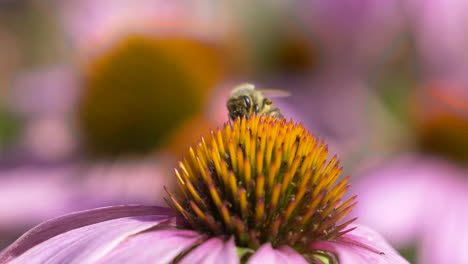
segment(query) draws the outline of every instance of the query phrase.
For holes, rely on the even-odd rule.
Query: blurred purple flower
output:
[[[354,185],[354,191],[360,193],[361,206],[354,211],[363,223],[379,231],[393,243],[400,247],[407,247],[417,242],[417,257],[418,263],[432,264],[439,263],[454,263],[459,264],[468,263],[468,254],[466,250],[468,246],[468,227],[466,223],[468,219],[468,171],[445,161],[436,158],[413,155],[409,155],[385,162],[386,165],[368,173],[367,177],[363,178],[361,182]],[[385,209],[385,215],[381,211]]]
[[[170,209],[161,207],[149,206],[127,205],[102,208],[79,212],[64,216],[42,223],[25,234],[0,254],[0,263],[64,263],[168,263],[177,259],[182,263],[240,263],[234,240],[223,237],[210,237],[188,229],[184,219],[179,217]],[[365,227],[358,226],[355,230],[341,237],[334,241],[313,243],[310,248],[335,253],[341,264],[354,263],[407,263],[385,241],[380,235]],[[308,263],[305,259],[294,250],[288,247],[272,248],[270,244],[263,244],[250,258],[247,263]]]

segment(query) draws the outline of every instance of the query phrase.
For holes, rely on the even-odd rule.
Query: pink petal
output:
[[[0,255],[0,263],[3,263],[24,253],[39,244],[54,237],[69,231],[102,222],[114,219],[133,216],[131,217],[154,215],[159,215],[150,223],[153,225],[157,224],[162,219],[166,219],[175,216],[174,212],[167,208],[151,206],[129,205],[131,206],[116,206],[100,208],[78,212],[67,215],[42,223],[26,233],[6,249]]]
[[[240,263],[239,258],[236,251],[236,247],[232,238],[227,242],[220,238],[213,238],[203,243],[191,252],[185,257],[184,257],[180,263],[181,264],[201,263],[208,264],[212,263],[214,264],[221,263],[232,264],[236,264]]]
[[[75,229],[61,234],[49,239],[48,240],[33,247],[21,255],[11,261],[11,263],[89,263],[94,263],[106,255],[123,241],[129,237],[143,231],[157,226],[162,223],[166,222],[169,218],[165,215],[135,216],[109,220]]]
[[[392,264],[409,263],[404,259],[387,243],[383,237],[371,229],[363,226],[356,226],[357,228],[349,233],[340,238],[336,241],[327,241],[317,242],[312,245],[312,249],[321,250],[336,254],[340,264],[357,264],[362,263],[385,264]]]
[[[259,248],[254,255],[252,255],[248,261],[248,264],[261,264],[265,263],[280,264],[284,263],[285,264],[307,264],[308,262],[298,253],[289,247],[283,246],[277,249],[273,249],[269,243]]]
[[[143,264],[150,263],[169,263],[181,253],[185,250],[188,249],[198,242],[203,237],[199,233],[189,230],[161,230],[141,233],[131,237],[116,247],[107,255],[100,259],[98,263],[139,263]],[[200,263],[198,262],[189,262],[192,263]]]

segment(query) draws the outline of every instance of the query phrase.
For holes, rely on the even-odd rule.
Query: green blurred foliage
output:
[[[417,251],[416,247],[406,247],[408,248],[403,248],[398,250],[398,251],[402,256],[404,258],[410,263],[417,263],[416,261]]]
[[[13,143],[18,136],[20,128],[19,120],[12,114],[10,112],[6,111],[0,107],[0,150],[5,147]]]
[[[379,98],[386,108],[391,114],[402,122],[409,124],[409,111],[410,97],[414,89],[420,85],[420,75],[418,67],[416,49],[414,42],[409,34],[404,34],[397,39],[383,56],[373,72],[371,79],[371,88],[375,90]]]

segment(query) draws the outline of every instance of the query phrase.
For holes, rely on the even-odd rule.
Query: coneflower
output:
[[[168,191],[170,198],[169,204],[185,218],[193,229],[216,236],[234,237],[238,246],[255,250],[265,243],[270,243],[274,247],[286,245],[294,248],[312,258],[310,244],[316,241],[331,241],[352,230],[346,228],[354,219],[339,223],[356,204],[354,196],[343,203],[340,199],[348,187],[347,178],[335,185],[342,170],[336,156],[327,162],[327,147],[324,142],[314,137],[301,125],[273,118],[259,117],[254,116],[250,119],[237,119],[233,126],[227,126],[212,133],[208,139],[203,138],[194,149],[190,148],[190,157],[179,164],[180,169],[176,173],[179,183],[179,194],[175,195]]]
[[[128,206],[104,208],[69,215],[41,224],[21,237],[0,255],[0,263],[29,263],[33,262],[66,263],[285,263],[408,263],[376,233],[368,228],[352,224],[356,218],[346,219],[347,215],[356,204],[355,196],[343,201],[342,196],[348,188],[348,177],[338,182],[341,171],[337,157],[329,158],[326,144],[309,133],[301,124],[263,116],[254,116],[249,119],[243,118],[212,132],[209,137],[201,139],[194,148],[190,148],[188,157],[181,162],[175,172],[179,183],[178,192],[167,190],[169,196],[167,200],[172,209],[158,207]]]

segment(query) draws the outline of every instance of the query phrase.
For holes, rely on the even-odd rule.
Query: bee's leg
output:
[[[269,105],[273,104],[273,101],[269,100],[268,98],[264,98],[262,104],[262,108],[266,106],[264,105]]]
[[[275,107],[271,107],[269,110],[264,113],[265,115],[272,116],[279,119],[283,118],[283,115],[279,109]]]

